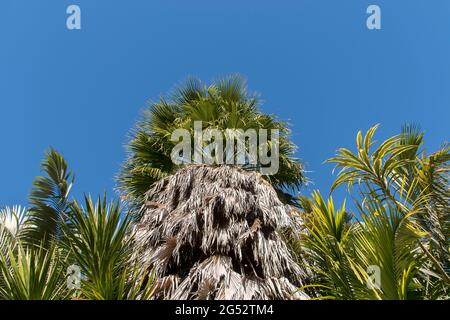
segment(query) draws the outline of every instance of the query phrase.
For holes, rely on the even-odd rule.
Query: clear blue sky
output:
[[[446,0],[370,0],[239,1],[235,0],[208,1],[88,0],[1,0],[0,8],[0,205],[25,204],[34,177],[40,173],[39,164],[47,147],[52,146],[63,153],[76,173],[77,179],[74,195],[78,197],[85,191],[95,195],[107,191],[111,197],[115,184],[114,179],[125,156],[124,148],[128,133],[148,101],[164,94],[190,74],[207,81],[231,73],[240,73],[248,79],[250,89],[259,92],[264,101],[263,110],[290,122],[295,143],[299,146],[298,156],[304,159],[314,185],[302,191],[307,194],[315,187],[327,193],[333,179],[332,166],[322,164],[340,146],[354,147],[356,131],[381,123],[379,139],[395,134],[405,122],[418,122],[426,132],[427,147],[432,151],[450,136],[450,1]],[[382,10],[382,31],[369,31],[366,27],[366,9],[369,4],[378,4]],[[78,4],[82,11],[82,31],[66,30],[66,9],[69,4]]]

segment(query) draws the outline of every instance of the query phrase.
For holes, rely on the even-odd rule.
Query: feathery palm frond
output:
[[[62,236],[58,223],[65,219],[66,212],[70,204],[69,195],[74,179],[66,161],[56,150],[50,149],[47,153],[42,165],[42,169],[46,175],[36,177],[33,183],[33,188],[30,195],[30,206],[27,220],[24,232],[24,237],[30,242],[36,244],[42,243],[45,245],[49,244],[53,239],[58,239]]]
[[[367,199],[360,207],[360,213],[362,220],[358,224],[353,238],[355,245],[355,255],[362,269],[367,270],[371,266],[376,266],[379,271],[378,275],[380,282],[376,292],[381,299],[395,300],[412,299],[417,298],[417,285],[414,278],[425,266],[424,256],[416,243],[427,234],[414,219],[414,211],[406,214],[397,211],[396,207],[389,205],[384,205],[374,199]]]
[[[414,239],[415,246],[410,243],[410,253],[403,255],[404,263],[412,262],[404,268],[403,287],[398,291],[398,273],[390,272],[391,290],[384,297],[393,298],[406,298],[416,292],[415,288],[422,286],[421,294],[426,297],[447,296],[450,283],[448,264],[449,206],[449,148],[445,146],[440,150],[428,156],[424,153],[420,154],[420,148],[423,143],[423,134],[414,126],[405,126],[401,134],[385,140],[373,151],[373,136],[378,125],[369,129],[364,137],[358,132],[356,154],[345,148],[339,149],[337,156],[327,161],[336,163],[336,167],[341,169],[332,187],[333,191],[337,186],[347,183],[350,189],[354,184],[361,186],[359,190],[362,196],[360,207],[367,223],[377,223],[376,227],[372,228],[372,237],[381,236],[383,231],[388,237],[383,240],[383,245],[396,244],[392,239],[397,239],[397,225],[400,230],[409,230],[410,239]],[[420,258],[424,255],[428,258],[422,263]],[[393,254],[399,256],[397,252],[391,250],[388,255]],[[380,254],[381,246],[379,245],[376,251]],[[412,285],[412,275],[417,275]],[[421,273],[426,280],[419,280]],[[371,215],[378,216],[373,222]],[[378,238],[372,238],[373,244]],[[391,271],[394,264],[390,263]],[[406,284],[413,287],[409,289]],[[401,229],[405,225],[407,229]],[[386,217],[383,221],[382,216]]]
[[[353,254],[354,250],[353,241],[354,226],[348,224],[347,214],[345,210],[345,204],[339,209],[335,209],[332,197],[326,202],[319,192],[313,192],[312,201],[306,201],[306,207],[311,211],[305,211],[302,216],[306,232],[303,236],[300,243],[303,248],[310,268],[315,276],[310,284],[300,289],[314,289],[319,294],[319,298],[336,299],[368,299],[376,298],[376,293],[367,289],[366,284],[367,275],[366,269],[359,266]]]

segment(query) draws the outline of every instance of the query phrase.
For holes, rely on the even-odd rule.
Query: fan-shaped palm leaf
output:
[[[143,196],[153,183],[175,172],[180,167],[172,163],[170,155],[172,150],[176,143],[171,140],[171,134],[176,129],[182,128],[190,130],[193,136],[194,121],[202,121],[203,128],[232,129],[278,129],[280,133],[280,166],[277,174],[266,177],[279,191],[299,187],[304,181],[302,162],[293,157],[296,147],[289,141],[289,131],[286,124],[276,120],[274,116],[263,114],[258,109],[259,102],[255,97],[248,94],[244,80],[238,76],[230,76],[205,87],[199,80],[191,79],[177,89],[169,101],[162,99],[151,106],[133,132],[128,148],[129,156],[123,167],[119,179],[120,188],[124,197],[137,210],[143,205]],[[256,166],[244,165],[243,169],[254,170],[262,164]]]

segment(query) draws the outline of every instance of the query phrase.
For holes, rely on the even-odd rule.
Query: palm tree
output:
[[[0,299],[149,299],[153,292],[153,272],[143,275],[139,267],[130,263],[131,257],[131,240],[128,235],[130,228],[129,220],[122,219],[123,215],[117,202],[107,203],[106,196],[95,205],[89,197],[85,197],[86,209],[83,208],[75,201],[68,198],[73,179],[65,159],[55,150],[51,149],[46,155],[43,165],[44,176],[36,177],[30,199],[31,207],[28,211],[19,207],[0,209]],[[70,267],[80,268],[79,280],[81,285],[79,289],[68,285]]]
[[[347,299],[352,300],[366,297],[371,294],[365,287],[364,277],[366,271],[358,268],[353,258],[354,247],[353,242],[353,226],[346,217],[345,204],[340,208],[336,208],[332,198],[325,201],[320,193],[316,191],[312,194],[312,199],[303,198],[301,202],[303,211],[299,216],[303,223],[303,228],[297,249],[301,252],[308,267],[312,272],[311,282],[301,288],[318,299]]]
[[[203,85],[199,80],[190,79],[183,85],[179,87],[169,99],[163,98],[151,105],[133,131],[130,142],[128,146],[129,156],[123,167],[118,179],[123,198],[127,200],[133,214],[137,214],[143,203],[145,194],[150,188],[152,184],[174,173],[184,165],[175,165],[171,159],[171,153],[176,143],[170,140],[172,133],[177,129],[183,128],[190,130],[193,136],[194,121],[202,121],[203,128],[214,128],[222,130],[231,129],[268,129],[278,129],[280,133],[279,158],[279,169],[277,174],[263,177],[274,186],[282,200],[288,201],[294,199],[285,191],[298,189],[305,180],[301,162],[293,156],[295,152],[295,146],[289,139],[289,130],[284,122],[277,121],[274,116],[265,114],[259,111],[259,101],[255,95],[248,94],[244,80],[238,76],[229,76],[208,86]],[[259,162],[255,165],[242,165],[245,170],[254,170],[263,165]],[[272,141],[270,136],[268,144]]]
[[[423,134],[414,126],[405,126],[400,134],[384,141],[372,152],[374,134],[378,125],[368,130],[364,138],[360,131],[357,136],[357,150],[356,154],[345,148],[338,149],[338,155],[327,161],[335,163],[340,170],[331,190],[343,184],[347,184],[349,189],[356,185],[360,196],[357,202],[360,219],[347,227],[342,223],[344,208],[336,212],[331,199],[327,207],[320,195],[316,194],[305,215],[305,224],[307,231],[303,237],[302,244],[309,256],[310,267],[318,275],[314,281],[316,291],[319,295],[339,299],[408,299],[423,298],[427,299],[448,298],[450,283],[448,263],[449,227],[449,196],[448,173],[449,149],[447,145],[431,155],[427,155],[420,150],[423,142]],[[379,282],[377,286],[367,285],[370,277],[369,272],[375,266]]]
[[[15,242],[10,245],[5,252],[0,252],[0,300],[55,300],[66,299],[70,297],[71,292],[66,285],[66,277],[67,257],[63,255],[57,247],[53,245],[49,248],[45,248],[42,246],[34,246],[24,245],[20,242]]]
[[[135,244],[134,255],[136,263],[143,268],[154,268],[158,279],[155,291],[156,297],[168,299],[300,299],[308,297],[297,291],[297,287],[303,283],[305,274],[289,251],[280,231],[294,229],[294,221],[290,215],[290,208],[280,201],[273,187],[258,172],[247,172],[237,167],[221,166],[191,165],[180,169],[174,174],[155,183],[146,194],[142,220],[136,225],[134,236]]]
[[[61,244],[71,255],[74,264],[79,267],[83,277],[80,284],[81,294],[78,298],[96,300],[148,299],[152,296],[154,287],[153,282],[154,272],[143,274],[140,267],[130,263],[132,251],[131,239],[128,235],[130,220],[122,215],[120,206],[118,202],[107,203],[106,196],[94,203],[90,197],[85,196],[85,208],[82,208],[76,200],[69,209],[66,223],[62,227],[66,240]]]
[[[259,111],[259,103],[256,97],[248,94],[244,81],[238,76],[231,76],[206,87],[199,80],[191,79],[178,89],[169,100],[164,98],[153,104],[135,128],[129,146],[129,156],[119,177],[120,189],[130,208],[131,216],[138,221],[134,232],[136,262],[148,268],[154,268],[158,279],[156,294],[159,298],[182,299],[226,299],[253,298],[257,299],[304,298],[305,294],[295,293],[297,286],[303,283],[305,275],[289,251],[283,235],[294,227],[294,221],[290,217],[291,208],[286,206],[293,198],[288,191],[297,190],[304,181],[302,162],[292,156],[296,148],[289,139],[289,131],[284,123]],[[261,175],[256,171],[263,163],[235,165],[207,165],[186,163],[174,164],[171,159],[171,153],[175,143],[170,139],[173,131],[181,128],[189,130],[193,137],[194,121],[202,121],[203,128],[228,129],[276,129],[280,131],[279,160],[279,172],[273,175]],[[268,144],[274,143],[269,137]]]

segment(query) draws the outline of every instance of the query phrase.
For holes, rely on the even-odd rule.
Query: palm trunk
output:
[[[193,165],[182,168],[176,173],[154,184],[147,194],[142,217],[133,235],[136,245],[135,258],[147,271],[154,267],[159,280],[155,297],[165,299],[304,299],[308,297],[296,289],[304,283],[305,274],[289,251],[280,231],[292,229],[294,222],[288,209],[278,198],[274,189],[259,173],[246,171],[230,166],[215,166]]]

